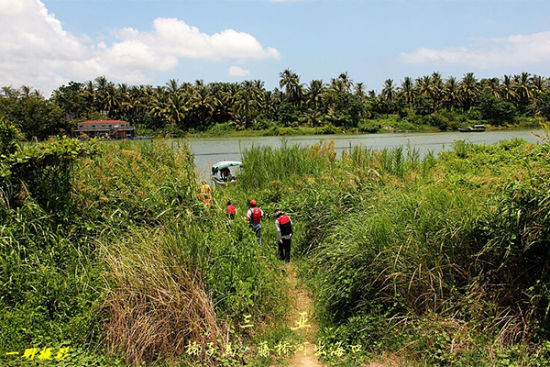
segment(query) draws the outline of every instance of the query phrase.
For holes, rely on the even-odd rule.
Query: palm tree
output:
[[[20,89],[20,96],[24,98],[28,98],[31,94],[32,90],[32,87],[24,85],[22,85]]]
[[[462,103],[463,107],[463,111],[469,110],[474,104],[479,94],[479,86],[477,80],[474,76],[474,74],[470,72],[465,75],[459,85],[460,99]]]
[[[285,69],[280,75],[281,80],[280,80],[279,84],[281,88],[285,88],[285,91],[288,99],[295,102],[295,103],[299,103],[301,99],[302,95],[302,86],[300,83],[299,76],[294,72],[289,69]]]
[[[545,89],[545,78],[541,76],[537,75],[533,75],[531,79],[532,89],[533,87],[534,98],[543,93],[544,93]]]
[[[445,102],[446,108],[449,110],[453,110],[456,106],[459,99],[458,82],[457,84],[456,78],[451,76],[446,81],[444,90]]]
[[[306,103],[315,110],[319,109],[318,108],[318,105],[321,100],[321,97],[324,89],[322,80],[312,80],[309,85],[307,92],[307,99]]]
[[[485,81],[486,87],[494,97],[500,97],[501,91],[500,81],[499,79],[495,77],[496,78],[491,78]]]
[[[431,77],[426,75],[416,80],[416,85],[418,89],[418,91],[420,95],[425,97],[432,98],[433,93],[432,89],[433,85],[432,84]]]
[[[387,79],[384,84],[384,87],[381,93],[381,95],[385,101],[393,101],[395,97],[396,91],[395,93],[395,88],[393,84],[393,80],[391,79]]]
[[[404,97],[406,103],[411,107],[414,101],[414,83],[412,79],[408,76],[406,76],[403,81],[401,85],[402,90]]]
[[[174,79],[170,79],[166,84],[166,86],[169,92],[172,93],[177,93],[180,89],[180,87],[178,81]]]
[[[516,96],[516,94],[513,81],[511,77],[507,75],[504,75],[502,82],[501,91],[502,97],[503,97],[509,102],[511,102],[515,100]]]
[[[442,101],[443,92],[444,88],[443,83],[441,76],[438,72],[433,72],[431,78],[431,96],[433,103],[433,109],[434,111],[438,111],[441,103]]]
[[[515,81],[515,90],[516,96],[519,106],[522,110],[526,109],[532,99],[534,95],[530,81],[530,74],[526,72],[522,72],[520,75],[516,75],[514,79]]]
[[[339,74],[338,80],[342,86],[344,91],[349,93],[353,84],[353,83],[349,77],[347,72],[346,72]]]
[[[363,99],[366,97],[365,94],[365,86],[363,82],[359,82],[355,84],[354,93],[356,95]]]

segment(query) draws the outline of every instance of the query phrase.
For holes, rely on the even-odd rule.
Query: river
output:
[[[227,137],[205,138],[192,138],[187,140],[195,159],[195,164],[200,175],[205,178],[209,177],[211,164],[224,160],[241,160],[241,152],[253,146],[263,146],[280,147],[285,139],[289,145],[311,146],[322,141],[328,142],[334,141],[335,149],[339,152],[352,146],[361,146],[371,149],[378,149],[402,147],[406,149],[410,147],[417,150],[422,154],[431,151],[436,154],[444,150],[451,149],[454,143],[459,140],[477,144],[491,144],[503,140],[518,138],[534,143],[540,140],[532,134],[543,134],[542,130],[504,130],[466,133],[456,132],[420,133],[345,135],[290,136],[286,137],[271,136],[267,137]]]

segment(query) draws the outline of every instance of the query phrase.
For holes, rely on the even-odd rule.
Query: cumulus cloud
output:
[[[249,75],[249,70],[241,68],[242,67],[236,66],[231,66],[228,70],[228,74],[231,76],[240,77]]]
[[[439,49],[421,48],[409,53],[404,52],[400,54],[400,59],[405,62],[410,63],[453,64],[467,65],[482,68],[507,67],[523,67],[523,66],[550,62],[550,31],[523,35],[513,35],[503,38],[482,39],[477,41],[475,45]]]
[[[0,21],[3,26],[0,35],[0,75],[3,85],[10,84],[15,87],[25,84],[38,88],[48,93],[54,88],[70,80],[79,80],[90,79],[100,75],[130,82],[140,82],[147,81],[151,73],[158,71],[168,71],[174,69],[182,59],[226,60],[224,59],[250,60],[276,59],[280,57],[278,49],[262,46],[258,40],[250,34],[229,29],[213,34],[207,34],[181,20],[174,18],[158,18],[154,20],[152,32],[144,32],[131,28],[122,28],[114,31],[116,39],[110,46],[102,42],[94,43],[88,36],[78,37],[63,29],[61,22],[52,14],[40,0],[0,0]]]

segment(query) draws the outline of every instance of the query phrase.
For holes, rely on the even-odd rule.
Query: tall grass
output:
[[[196,199],[197,181],[191,154],[185,145],[174,147],[161,141],[106,143],[102,146],[101,155],[83,160],[77,168],[75,180],[75,193],[78,197],[83,216],[92,220],[104,220],[119,225],[134,223],[146,225],[154,225],[190,210],[198,211],[199,206]]]
[[[202,273],[200,268],[191,266],[186,248],[172,237],[166,234],[164,229],[160,229],[151,234],[135,231],[131,236],[115,246],[104,248],[108,269],[105,275],[109,284],[104,307],[110,316],[106,328],[106,344],[112,352],[123,352],[127,363],[136,364],[152,361],[160,357],[168,358],[184,354],[189,343],[196,342],[206,351],[208,341],[221,345],[222,326],[218,321],[211,298],[207,293]],[[203,354],[201,358],[211,362],[210,357]]]
[[[249,189],[263,187],[267,184],[272,181],[286,182],[294,176],[308,175],[317,177],[331,168],[336,156],[333,147],[333,143],[327,145],[319,144],[310,149],[301,147],[297,145],[289,145],[284,141],[281,149],[274,149],[270,147],[253,147],[247,150],[243,154],[243,159],[245,166],[242,171],[240,179],[242,186]]]
[[[346,329],[348,333],[374,347],[375,343],[364,332],[385,336],[391,328],[420,336],[413,326],[423,322],[439,329],[444,321],[456,326],[457,338],[473,338],[466,329],[485,337],[456,341],[468,344],[470,351],[484,343],[504,346],[513,343],[544,340],[549,331],[550,281],[548,277],[549,214],[550,148],[548,144],[532,145],[518,139],[489,146],[458,143],[454,151],[443,153],[437,158],[430,154],[423,157],[411,150],[397,149],[377,152],[357,147],[337,158],[331,149],[284,147],[280,150],[258,149],[244,154],[245,188],[264,185],[277,188],[272,180],[284,180],[276,196],[265,195],[263,199],[291,212],[301,229],[294,247],[307,258],[308,270],[303,271],[311,279],[324,326]],[[453,355],[453,347],[442,339],[437,345],[446,350],[444,359]],[[410,343],[419,347],[426,333]],[[293,166],[281,162],[300,162]]]
[[[192,157],[186,146],[174,147],[159,140],[147,142],[119,142],[99,143],[96,155],[80,159],[66,178],[70,183],[67,211],[52,214],[28,192],[21,197],[21,205],[13,209],[1,203],[0,244],[1,255],[0,280],[3,289],[0,295],[0,352],[25,349],[34,346],[54,346],[60,342],[102,355],[122,356],[127,363],[135,365],[168,359],[164,363],[205,363],[209,365],[219,364],[219,352],[190,357],[185,353],[189,343],[208,344],[221,347],[226,340],[236,342],[254,332],[228,327],[243,322],[245,316],[262,323],[280,317],[285,300],[281,274],[277,268],[274,253],[260,246],[244,222],[229,223],[222,208],[218,207],[216,197],[210,209],[197,199],[198,185]],[[98,357],[93,363],[109,366],[117,362]],[[227,358],[223,363],[236,362]]]

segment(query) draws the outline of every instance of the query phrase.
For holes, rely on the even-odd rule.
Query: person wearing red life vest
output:
[[[255,232],[257,237],[260,244],[262,243],[261,234],[261,220],[264,216],[264,212],[257,206],[256,200],[250,200],[250,208],[247,213],[246,220],[250,222],[250,226]]]
[[[276,209],[274,213],[275,218],[275,223],[278,239],[279,258],[286,262],[290,262],[290,256],[291,238],[293,233],[292,224],[290,217],[278,209]]]
[[[236,213],[236,209],[235,206],[232,205],[231,201],[228,201],[227,204],[227,214],[229,215],[230,219],[234,219]]]

